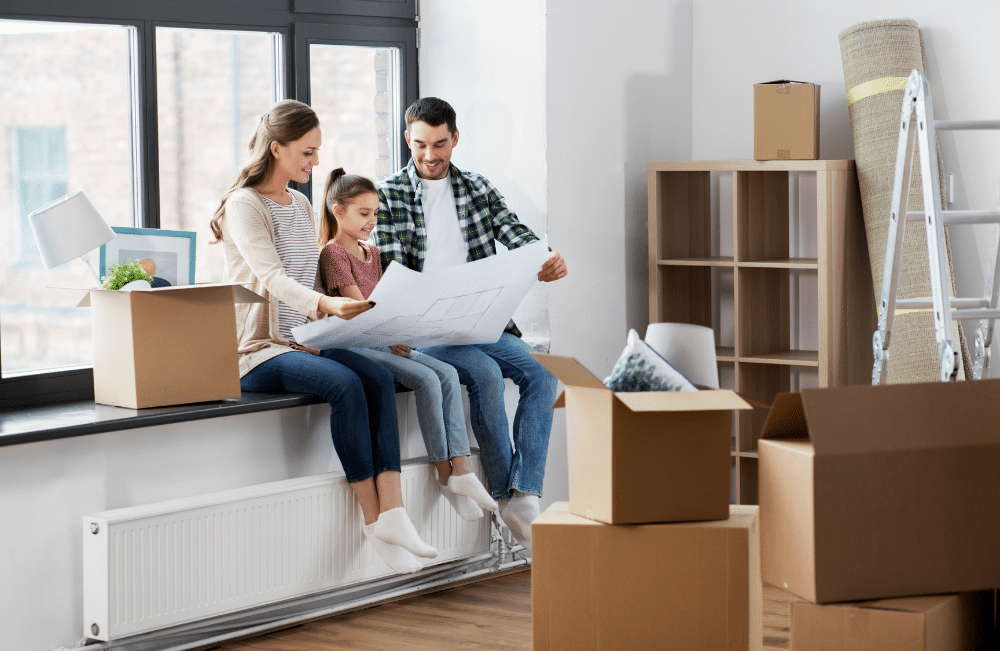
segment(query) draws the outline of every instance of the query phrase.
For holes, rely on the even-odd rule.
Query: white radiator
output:
[[[361,509],[342,473],[338,472],[277,482],[167,502],[108,511],[83,517],[83,609],[85,637],[109,641],[349,585],[394,574],[363,536]],[[424,564],[439,564],[490,550],[490,518],[470,522],[460,519],[439,491],[434,471],[428,463],[404,467],[401,477],[405,507],[423,540],[439,549],[439,557]]]

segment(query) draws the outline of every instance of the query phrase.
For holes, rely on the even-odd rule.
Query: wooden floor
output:
[[[446,649],[456,651],[481,650],[510,651],[530,651],[532,647],[530,588],[530,570],[525,570],[431,594],[420,595],[357,612],[334,616],[263,636],[211,647],[218,651],[333,651],[338,650],[373,651],[439,651]],[[764,650],[788,649],[789,595],[775,588],[764,585]]]

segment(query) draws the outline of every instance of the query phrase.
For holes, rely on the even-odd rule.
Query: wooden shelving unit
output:
[[[791,389],[793,373],[814,373],[816,387],[869,383],[872,365],[871,337],[876,327],[875,304],[854,162],[849,160],[818,160],[814,161],[718,161],[650,162],[648,168],[650,322],[685,322],[716,328],[720,372],[729,367],[735,391],[769,405],[776,394]],[[762,408],[739,413],[734,419],[733,472],[736,502],[747,504],[757,503],[757,442],[768,412]],[[793,305],[793,282],[802,274],[815,276],[816,333],[803,339],[815,340],[817,349],[793,349],[792,321],[800,321],[801,298]],[[713,175],[732,183],[732,255],[721,255],[719,231],[729,225],[718,205],[713,208]],[[789,192],[791,175],[815,175],[815,208],[790,210]],[[800,228],[791,222],[815,217],[815,241],[804,247],[791,241]],[[720,333],[718,322],[721,302],[732,306],[733,333]],[[802,249],[815,250],[816,257],[793,257]]]

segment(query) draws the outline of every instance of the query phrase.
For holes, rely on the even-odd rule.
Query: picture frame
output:
[[[99,274],[103,278],[110,264],[120,264],[129,259],[139,261],[151,257],[156,264],[156,272],[153,277],[174,286],[195,284],[196,232],[111,226],[116,236],[100,248]]]

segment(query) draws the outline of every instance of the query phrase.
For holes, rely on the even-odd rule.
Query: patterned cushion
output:
[[[697,387],[640,338],[633,328],[628,334],[626,347],[616,363],[610,375],[604,379],[604,383],[609,389],[618,392],[663,391],[698,391]]]

